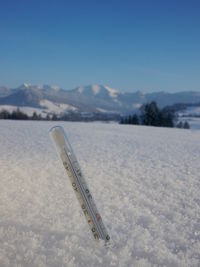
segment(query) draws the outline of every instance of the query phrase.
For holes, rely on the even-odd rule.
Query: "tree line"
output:
[[[30,116],[20,110],[20,108],[17,108],[17,109],[10,112],[6,110],[1,110],[0,113],[0,119],[20,120],[35,120],[56,121],[60,120],[61,121],[87,121],[85,122],[94,121],[119,121],[120,117],[118,114],[109,114],[93,113],[83,114],[76,112],[69,112],[64,114],[58,115],[54,114],[56,113],[50,113],[52,114],[47,113],[45,117],[40,115],[35,112]]]
[[[6,110],[1,110],[0,113],[0,119],[20,120],[56,120],[58,119],[56,114],[53,114],[51,117],[48,113],[46,116],[47,117],[42,117],[41,114],[38,114],[35,112],[30,116],[23,112],[18,108],[17,109],[10,112]]]
[[[175,119],[175,113],[165,108],[161,109],[159,109],[156,102],[152,101],[151,103],[144,104],[140,109],[140,111],[137,115],[136,113],[132,115],[126,116],[121,118],[120,123],[123,124],[146,125],[148,126],[167,127],[189,128],[190,128],[188,122],[179,122],[176,126]]]

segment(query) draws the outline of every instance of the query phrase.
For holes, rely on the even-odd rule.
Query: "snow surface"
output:
[[[68,111],[76,111],[77,109],[77,108],[71,105],[62,103],[57,103],[47,100],[41,100],[40,102],[40,106],[47,108],[47,112],[52,112],[58,115],[61,113]]]
[[[66,131],[84,172],[112,241],[108,249],[94,241],[69,181],[55,151],[48,134],[48,130],[56,124],[52,122],[10,121],[0,121],[0,183],[1,187],[0,200],[0,267],[37,267],[106,266],[140,267],[145,266],[196,267],[200,266],[200,166],[199,162],[200,154],[200,131],[196,130],[171,129],[98,123],[60,123]]]

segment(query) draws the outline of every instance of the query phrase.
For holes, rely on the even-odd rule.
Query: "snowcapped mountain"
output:
[[[68,112],[81,112],[120,113],[129,113],[140,107],[144,103],[155,100],[161,108],[162,107],[179,103],[200,103],[200,92],[186,92],[172,93],[160,92],[145,94],[140,91],[124,93],[105,85],[96,85],[96,84],[78,87],[72,90],[68,90],[62,89],[56,86],[44,85],[33,85],[25,83],[18,87],[19,88],[12,89],[5,87],[0,87],[0,109],[11,107],[19,107],[22,109],[26,107],[37,109],[40,114],[41,112],[48,113],[55,112],[58,114]]]
[[[117,98],[120,93],[118,90],[110,88],[111,87],[99,85],[93,84],[95,85],[91,85],[83,87],[79,87],[73,90],[75,92],[81,94],[79,95],[83,94],[87,96],[100,98],[105,100],[106,99],[112,100]]]

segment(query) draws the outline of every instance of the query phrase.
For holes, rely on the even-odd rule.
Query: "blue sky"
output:
[[[140,0],[136,1],[122,0],[60,0],[54,1],[48,0],[17,0],[0,0],[0,85],[5,85],[16,87],[24,82],[36,84],[53,84],[67,89],[71,89],[77,86],[95,83],[100,84],[105,84],[123,91],[132,91],[141,90],[145,92],[158,91],[164,91],[175,92],[185,90],[193,90],[200,91],[200,0],[158,0]]]

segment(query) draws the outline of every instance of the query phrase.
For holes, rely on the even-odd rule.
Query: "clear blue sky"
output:
[[[67,89],[71,89],[77,86],[95,83],[100,84],[105,84],[123,91],[132,91],[141,90],[145,92],[158,91],[162,90],[172,92],[184,90],[193,90],[200,91],[200,0],[194,0],[136,0],[59,0],[55,1],[47,0],[0,0],[0,85],[5,85],[16,87],[24,82],[36,84],[54,84]]]

